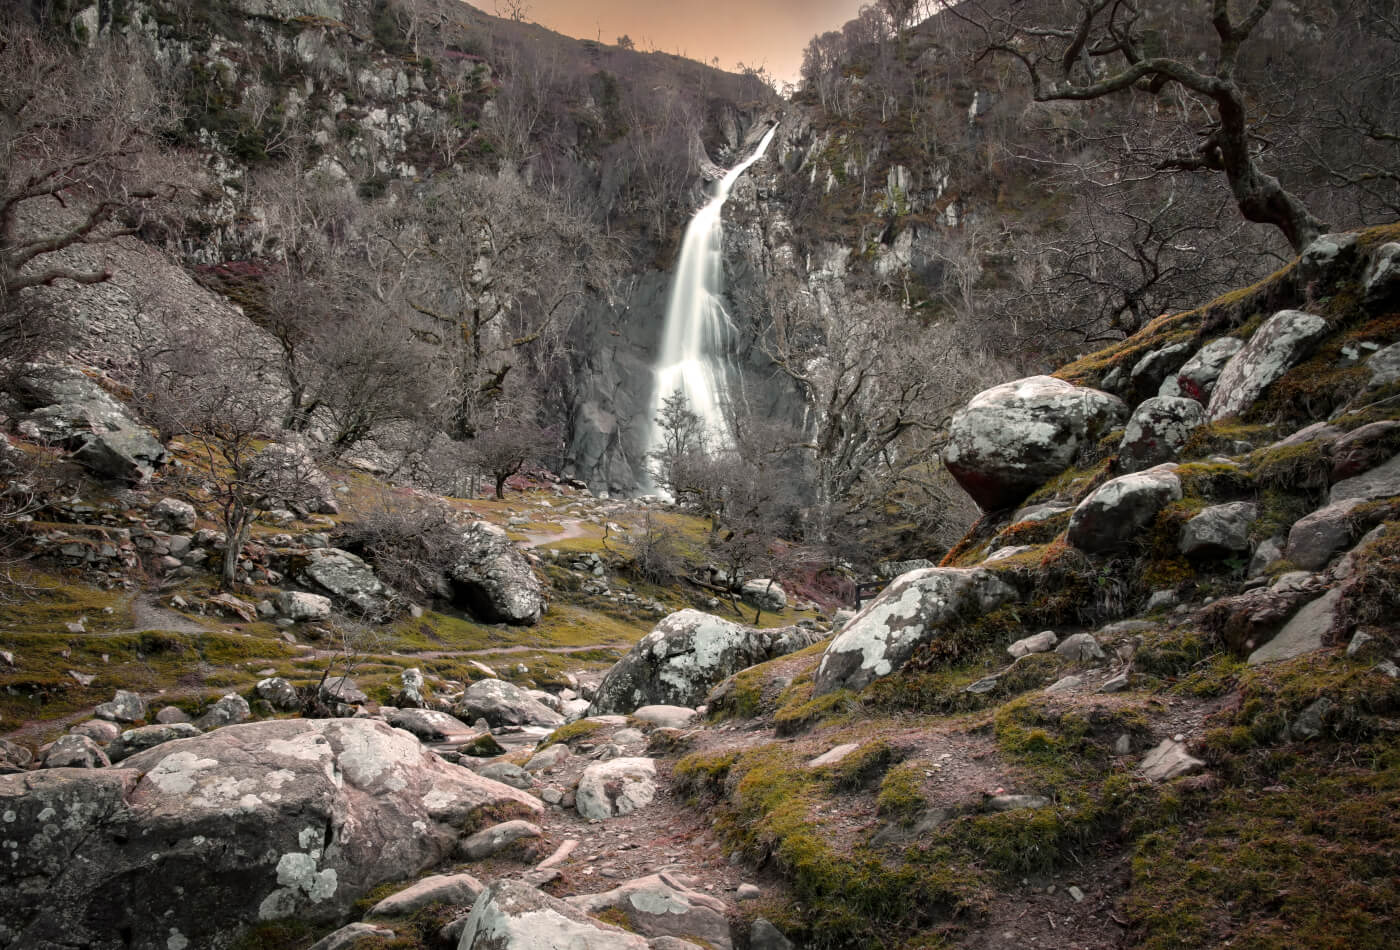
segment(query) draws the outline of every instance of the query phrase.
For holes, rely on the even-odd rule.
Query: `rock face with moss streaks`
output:
[[[532,796],[473,774],[424,751],[416,739],[383,723],[366,720],[287,720],[233,726],[138,753],[113,769],[64,769],[0,776],[0,813],[7,815],[4,836],[14,844],[0,851],[0,944],[39,950],[81,946],[101,950],[164,950],[168,947],[226,948],[248,922],[293,918],[316,922],[338,920],[375,885],[412,876],[448,857],[456,843],[461,824],[475,808],[509,805],[537,813],[543,806]]]
[[[1012,508],[1045,482],[1070,466],[1080,448],[1098,440],[1127,416],[1127,406],[1115,396],[1046,376],[1036,376],[996,386],[977,395],[954,417],[943,459],[947,469],[984,511]]]
[[[1015,598],[1015,591],[992,573],[983,569],[936,568],[903,574],[847,624],[825,652],[815,676],[815,694],[819,695],[843,688],[857,690],[901,668],[917,646],[934,638],[940,629],[975,612],[985,613]]]
[[[1297,310],[1284,310],[1276,314],[1262,325],[1244,346],[1230,360],[1220,375],[1209,403],[1209,418],[1214,421],[1241,414],[1251,406],[1266,389],[1310,353],[1313,348],[1329,331],[1328,323],[1322,317]]]

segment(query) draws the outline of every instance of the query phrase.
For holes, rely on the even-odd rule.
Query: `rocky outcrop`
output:
[[[450,855],[467,815],[484,806],[543,810],[537,799],[441,761],[408,735],[369,720],[289,720],[234,726],[139,753],[115,769],[71,770],[0,776],[0,810],[15,816],[5,827],[17,844],[0,852],[0,924],[14,946],[45,948],[80,946],[101,950],[227,946],[247,922],[293,918],[333,922],[379,882],[409,878]]]
[[[1268,387],[1309,354],[1314,346],[1329,332],[1328,324],[1322,317],[1295,310],[1284,310],[1276,314],[1262,325],[1249,340],[1230,360],[1220,375],[1209,403],[1209,418],[1213,421],[1240,414],[1249,408]]]
[[[470,526],[462,536],[461,557],[449,573],[454,600],[481,620],[531,626],[538,622],[547,605],[544,589],[526,557],[510,540],[502,528],[481,520]]]
[[[974,611],[984,613],[1015,598],[1016,591],[985,569],[937,568],[907,573],[896,579],[874,600],[851,620],[825,651],[816,674],[814,692],[818,695],[844,688],[856,690],[901,668],[917,646],[936,637],[940,629]]]
[[[389,610],[394,596],[393,592],[376,577],[369,565],[356,555],[336,548],[309,549],[301,578],[305,583],[319,587],[335,599],[368,616],[377,617]]]
[[[1184,397],[1207,403],[1214,391],[1216,383],[1225,367],[1244,345],[1244,341],[1233,337],[1223,337],[1205,345],[1181,367],[1179,371],[1164,381],[1157,394],[1163,397]]]
[[[994,511],[1013,507],[1048,480],[1070,466],[1080,448],[1096,441],[1127,417],[1127,408],[1119,398],[1044,375],[996,386],[975,396],[953,419],[943,459],[947,469],[984,511]]]
[[[146,481],[167,458],[164,446],[136,421],[123,405],[107,393],[94,379],[73,366],[27,364],[21,368],[9,385],[26,411],[20,418],[19,431],[30,438],[63,446],[72,452],[72,457],[102,477],[134,482]]]
[[[593,713],[627,713],[645,705],[697,706],[713,686],[735,672],[811,645],[819,638],[815,632],[799,627],[760,630],[738,624],[689,608],[667,616],[612,667],[597,689],[591,709]]]
[[[733,945],[727,914],[728,910],[723,901],[689,887],[674,875],[663,872],[627,882],[609,891],[566,898],[568,903],[590,915],[599,916],[610,912],[626,922],[627,929],[647,937],[683,937],[702,940],[706,946],[721,950],[730,950]]]
[[[500,880],[491,884],[477,899],[458,944],[458,950],[667,950],[696,949],[697,945],[668,937],[648,939],[594,919],[572,905],[519,881]]]

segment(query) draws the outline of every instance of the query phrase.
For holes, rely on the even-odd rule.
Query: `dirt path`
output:
[[[522,540],[517,543],[521,548],[530,549],[585,536],[587,532],[586,522],[576,519],[558,523],[563,526],[563,532],[525,532]]]

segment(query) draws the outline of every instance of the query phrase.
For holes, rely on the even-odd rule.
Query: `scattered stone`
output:
[[[758,609],[774,612],[778,612],[786,609],[788,600],[785,590],[774,580],[766,578],[748,580],[741,586],[740,595],[743,602]]]
[[[1130,684],[1130,674],[1126,673],[1122,673],[1113,677],[1105,682],[1098,690],[1097,692],[1105,694],[1109,694],[1121,692],[1127,690]]]
[[[1309,354],[1316,343],[1328,334],[1328,324],[1322,317],[1295,310],[1284,310],[1276,314],[1262,325],[1223,369],[1209,403],[1209,417],[1212,422],[1240,414],[1249,408],[1268,387]]]
[[[99,718],[120,723],[132,723],[147,720],[148,710],[146,703],[138,694],[124,690],[117,690],[112,701],[98,705],[93,712]]]
[[[1167,610],[1180,605],[1180,596],[1175,590],[1165,589],[1156,591],[1151,594],[1145,607],[1145,612],[1150,613],[1161,610]]]
[[[386,721],[392,726],[410,732],[424,743],[465,743],[477,737],[480,733],[456,717],[437,710],[392,708],[383,710]]]
[[[86,735],[69,733],[60,737],[50,745],[44,755],[42,767],[46,769],[64,768],[97,769],[109,767],[111,763],[108,757],[94,741]]]
[[[1363,631],[1357,631],[1346,648],[1346,656],[1351,657],[1355,657],[1365,649],[1369,643],[1375,642],[1375,638],[1371,635]]]
[[[1031,492],[1070,466],[1081,447],[1093,444],[1127,417],[1127,406],[1117,397],[1047,376],[1036,376],[997,386],[978,394],[953,417],[943,458],[946,468],[985,512],[1008,509],[1024,500]]]
[[[999,682],[1000,678],[999,674],[995,674],[980,679],[965,687],[964,691],[973,694],[984,694],[989,693],[996,687]]]
[[[316,594],[294,591],[282,591],[275,596],[275,607],[280,614],[296,622],[323,620],[330,616],[332,608],[331,598]]]
[[[1018,659],[1027,655],[1048,652],[1055,647],[1059,639],[1054,631],[1046,630],[1032,636],[1016,641],[1007,648],[1011,656]]]
[[[484,889],[484,885],[470,874],[459,873],[447,875],[433,875],[422,879],[380,901],[369,910],[368,917],[393,917],[408,916],[429,905],[438,903],[460,905],[471,905]]]
[[[696,712],[693,708],[682,706],[658,705],[650,705],[638,708],[632,713],[632,717],[665,728],[683,728],[690,724],[695,718]]]
[[[1259,544],[1250,560],[1248,571],[1249,577],[1261,577],[1272,565],[1284,559],[1283,539],[1271,538],[1263,541]]]
[[[1119,447],[1118,465],[1120,470],[1127,473],[1134,473],[1163,463],[1175,461],[1192,434],[1207,421],[1205,408],[1197,399],[1181,397],[1154,397],[1143,402],[1137,407],[1129,421]]]
[[[1182,499],[1182,486],[1172,463],[1110,480],[1090,494],[1076,509],[1069,523],[1067,539],[1073,546],[1090,553],[1106,553],[1120,549],[1138,539],[1143,531],[1167,504]]]
[[[501,782],[516,788],[528,790],[534,786],[534,781],[530,774],[514,763],[508,762],[496,762],[484,766],[478,770],[478,774],[490,779]]]
[[[1358,498],[1349,498],[1329,505],[1299,519],[1290,529],[1287,545],[1287,558],[1303,570],[1316,570],[1325,566],[1335,554],[1349,545],[1353,538],[1352,511],[1364,502]]]
[[[453,713],[466,721],[484,717],[492,727],[532,725],[547,727],[556,727],[563,724],[563,716],[541,703],[515,684],[500,679],[486,679],[470,684],[454,707]]]
[[[762,890],[756,885],[748,883],[741,883],[737,889],[735,897],[740,901],[755,900],[762,897]]]
[[[1083,678],[1077,675],[1068,675],[1056,681],[1056,682],[1045,688],[1044,692],[1051,694],[1063,693],[1071,691],[1080,687],[1083,682]]]
[[[422,709],[427,705],[424,694],[425,682],[421,669],[416,668],[410,668],[402,671],[400,675],[400,689],[396,695],[394,703],[397,707],[416,709]]]
[[[727,914],[728,909],[723,901],[690,888],[670,873],[663,872],[627,882],[610,891],[566,898],[566,902],[592,916],[618,915],[629,931],[649,937],[681,937],[718,950],[731,950],[733,945]]]
[[[703,701],[708,691],[725,678],[741,670],[809,646],[821,637],[817,632],[798,627],[757,630],[697,610],[689,609],[667,615],[610,670],[596,691],[590,711],[594,713],[629,712],[643,706],[662,704],[693,707]]]
[[[156,713],[154,719],[155,723],[168,725],[178,723],[188,723],[193,721],[191,716],[182,709],[174,706],[167,706],[162,708]]]
[[[211,706],[194,724],[200,731],[209,731],[245,721],[251,717],[251,711],[247,701],[237,694],[231,693],[224,696]]]
[[[297,710],[302,707],[302,699],[297,689],[287,679],[280,677],[271,677],[259,681],[254,688],[254,692],[257,697],[267,702],[276,710],[286,712]]]
[[[1077,903],[1084,901],[1085,896],[1082,890],[1076,886],[1070,886],[1067,890],[1068,895]]]
[[[30,749],[0,737],[0,775],[24,770],[33,762],[34,756]]]
[[[100,745],[107,745],[117,739],[121,731],[115,723],[105,720],[94,719],[74,726],[68,732],[75,734],[84,735]]]
[[[1204,762],[1191,756],[1187,751],[1183,742],[1175,738],[1168,738],[1148,753],[1139,767],[1149,781],[1161,782],[1192,773],[1205,767]]]
[[[560,767],[573,755],[567,745],[561,742],[552,745],[534,754],[523,767],[528,772],[551,771]]]
[[[1285,625],[1276,636],[1250,654],[1247,662],[1252,666],[1285,660],[1322,649],[1327,638],[1339,622],[1338,609],[1345,593],[1342,588],[1333,588],[1301,608]]]
[[[1088,633],[1080,633],[1069,636],[1054,649],[1057,654],[1075,662],[1090,662],[1106,659],[1105,654],[1100,645],[1093,635]]]
[[[354,950],[363,940],[372,938],[391,939],[397,935],[393,930],[359,922],[344,926],[312,945],[308,950]]]
[[[1301,740],[1308,740],[1316,738],[1322,734],[1325,718],[1335,705],[1330,698],[1324,696],[1317,699],[1302,711],[1291,725],[1290,730],[1294,738]]]
[[[1188,555],[1214,555],[1247,552],[1250,547],[1250,530],[1258,517],[1258,507],[1252,503],[1236,502],[1206,508],[1183,525],[1180,535],[1178,547],[1181,553]]]
[[[481,860],[499,853],[517,841],[525,839],[542,837],[543,831],[538,825],[522,820],[514,820],[495,825],[482,830],[463,840],[457,848],[459,855],[469,860]]]
[[[1003,794],[990,797],[983,803],[986,810],[997,812],[1006,812],[1025,809],[1036,809],[1049,807],[1052,803],[1048,798],[1036,795],[1012,794]]]
[[[120,762],[135,754],[168,742],[200,736],[203,732],[190,722],[158,724],[141,727],[124,731],[108,746],[108,754],[113,763]]]
[[[166,530],[174,532],[186,532],[194,530],[197,522],[197,513],[193,505],[182,500],[167,497],[160,500],[151,508],[151,517]]]
[[[331,702],[344,704],[352,706],[362,704],[368,701],[368,696],[358,686],[355,681],[347,676],[343,675],[338,677],[329,677],[321,686],[321,695]]]
[[[936,568],[908,573],[898,578],[856,616],[827,647],[816,673],[814,695],[821,695],[842,688],[857,690],[901,668],[919,645],[933,640],[943,627],[973,615],[985,613],[1015,598],[1016,592],[993,573],[983,569]]]
[[[594,819],[606,819],[626,815],[650,803],[656,795],[655,766],[653,759],[624,757],[590,765],[582,774],[576,792],[576,808],[582,817]]]
[[[96,674],[87,674],[73,670],[69,670],[68,675],[77,682],[80,686],[89,687],[96,681]]]
[[[848,743],[836,746],[824,753],[814,758],[807,763],[808,768],[816,769],[837,764],[859,749],[859,743]]]

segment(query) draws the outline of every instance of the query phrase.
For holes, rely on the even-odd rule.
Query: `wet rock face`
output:
[[[1093,443],[1126,418],[1127,406],[1115,396],[1046,376],[1036,376],[997,386],[978,394],[953,419],[943,459],[948,470],[984,511],[1012,508],[1042,484],[1070,466],[1081,447]]]
[[[463,556],[449,574],[455,598],[461,605],[486,622],[532,625],[538,622],[547,606],[544,588],[525,555],[510,541],[504,529],[486,522],[476,522],[463,533]]]
[[[747,627],[695,610],[682,610],[666,617],[610,670],[598,689],[590,711],[594,713],[627,713],[646,705],[696,706],[724,678],[746,668],[809,646],[820,638],[816,632],[796,627],[762,630]]]
[[[461,824],[475,808],[516,803],[538,813],[538,799],[446,763],[423,750],[415,738],[370,720],[289,720],[234,726],[141,752],[112,769],[58,769],[0,777],[0,813],[13,814],[5,833],[17,843],[0,851],[0,929],[14,947],[89,947],[95,950],[228,946],[247,922],[295,917],[310,921],[335,921],[375,885],[416,875],[451,854]]]
[[[936,638],[941,628],[974,612],[985,613],[1015,598],[1015,591],[989,571],[978,569],[936,568],[903,574],[846,625],[824,653],[815,678],[816,696],[842,688],[857,690],[903,666],[918,645]]]
[[[1214,421],[1241,414],[1256,401],[1265,389],[1308,355],[1312,349],[1329,331],[1328,324],[1322,317],[1295,310],[1284,310],[1276,314],[1262,325],[1249,340],[1230,360],[1221,373],[1209,402],[1209,418]]]

